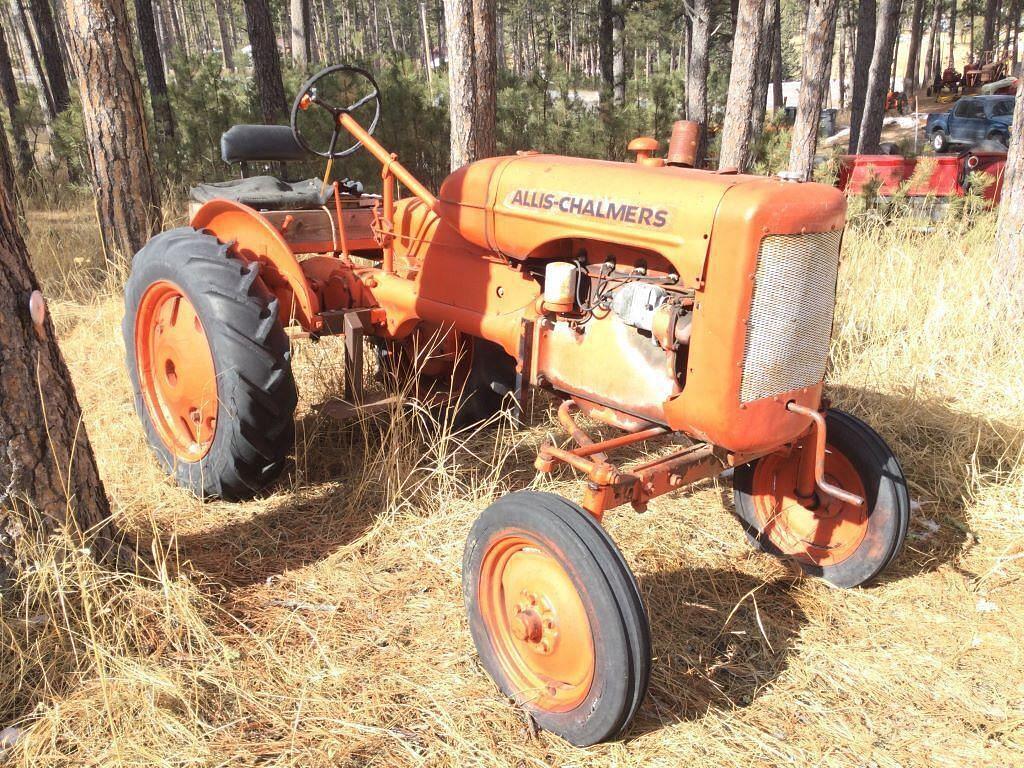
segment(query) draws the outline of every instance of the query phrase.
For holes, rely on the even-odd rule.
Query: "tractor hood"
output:
[[[591,240],[619,244],[660,254],[676,267],[684,282],[700,281],[718,206],[729,188],[755,178],[697,170],[527,153],[512,157],[494,158],[476,162],[453,173],[440,187],[440,214],[470,242],[517,259],[549,255],[552,248],[571,240]]]

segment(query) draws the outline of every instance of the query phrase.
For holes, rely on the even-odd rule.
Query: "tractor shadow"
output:
[[[677,723],[698,719],[716,711],[726,711],[751,705],[764,690],[787,669],[797,638],[806,618],[793,593],[790,580],[766,581],[737,571],[711,568],[693,568],[647,574],[639,579],[640,590],[650,613],[653,658],[648,696],[626,737],[630,738]]]
[[[311,412],[296,422],[297,456],[285,471],[285,477],[272,489],[272,495],[252,503],[259,507],[255,513],[217,527],[194,534],[178,535],[175,541],[179,560],[229,591],[265,582],[288,571],[315,564],[359,538],[372,526],[383,501],[384,492],[380,487],[362,480],[362,462],[366,442],[374,437],[373,427],[342,425]]]

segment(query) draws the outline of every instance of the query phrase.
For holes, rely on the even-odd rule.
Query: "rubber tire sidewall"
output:
[[[609,536],[587,512],[558,495],[523,490],[503,497],[486,509],[474,524],[467,541],[463,562],[463,590],[470,630],[483,665],[504,694],[515,700],[517,693],[504,676],[476,601],[483,559],[491,544],[508,534],[524,534],[556,554],[576,588],[590,619],[595,653],[594,680],[586,698],[574,709],[564,712],[546,712],[524,704],[539,726],[578,746],[587,746],[617,737],[629,725],[645,695],[649,679],[650,653],[649,622],[633,575]]]
[[[949,149],[950,143],[943,130],[934,130],[931,141],[932,142],[932,146],[936,153],[944,153]]]
[[[133,390],[135,406],[149,444],[161,465],[179,484],[202,498],[223,498],[229,500],[244,500],[256,496],[281,473],[286,455],[294,445],[294,412],[296,397],[290,369],[290,351],[283,354],[289,386],[281,405],[282,415],[278,424],[264,425],[265,431],[279,432],[274,439],[276,456],[270,461],[252,451],[252,435],[242,434],[243,425],[238,415],[241,404],[236,396],[243,384],[239,373],[237,345],[226,334],[222,313],[207,294],[210,285],[198,280],[200,274],[168,252],[184,247],[173,243],[161,248],[158,238],[192,237],[215,241],[211,236],[186,228],[162,233],[141,250],[133,261],[131,274],[125,288],[125,314],[122,326],[126,351],[126,363]],[[180,289],[196,311],[209,343],[217,377],[218,412],[214,438],[206,455],[197,462],[182,461],[166,446],[154,425],[140,385],[135,344],[135,327],[140,301],[151,286],[160,281],[170,282]],[[272,313],[277,327],[270,332],[280,334],[287,349],[287,339],[276,318],[276,301],[257,275],[253,275],[249,295],[240,299],[256,303],[264,313]],[[255,264],[247,264],[236,257],[225,255],[242,276],[259,267]],[[240,459],[261,467],[247,479],[239,476]]]
[[[850,588],[866,584],[878,576],[899,556],[904,544],[909,523],[910,503],[905,477],[899,462],[885,441],[868,424],[847,413],[833,409],[826,412],[827,439],[829,448],[838,451],[850,461],[864,484],[868,509],[868,530],[858,549],[845,560],[835,565],[820,566],[797,559],[805,573],[822,578],[837,587]],[[754,473],[757,461],[737,468],[734,474],[734,500],[736,513],[759,549],[777,556],[787,557],[761,532],[752,494]]]

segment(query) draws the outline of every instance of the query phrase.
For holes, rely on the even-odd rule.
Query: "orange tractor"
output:
[[[907,531],[910,504],[901,465],[877,433],[857,418],[826,406],[822,392],[830,345],[845,208],[843,193],[830,187],[684,167],[675,153],[659,159],[654,139],[634,140],[635,164],[526,153],[478,161],[451,174],[435,196],[372,136],[381,114],[380,92],[369,73],[333,66],[303,84],[288,127],[237,127],[224,136],[225,158],[255,162],[319,155],[331,164],[364,146],[382,165],[382,194],[365,195],[357,184],[317,180],[290,185],[267,176],[201,187],[191,226],[157,235],[134,259],[123,327],[138,412],[153,450],[177,482],[204,497],[247,498],[261,492],[281,471],[292,448],[295,394],[286,326],[297,326],[299,335],[345,334],[348,401],[361,402],[363,340],[377,343],[383,365],[421,372],[432,398],[447,392],[459,414],[477,421],[522,403],[530,387],[547,389],[563,401],[558,415],[573,443],[541,446],[535,465],[543,473],[565,464],[585,477],[582,505],[549,493],[514,492],[485,509],[470,531],[464,554],[463,586],[470,631],[483,664],[501,689],[528,710],[539,725],[580,746],[614,738],[627,727],[645,696],[650,662],[649,621],[631,570],[600,522],[606,510],[626,504],[643,511],[653,498],[733,469],[735,512],[755,545],[839,586],[854,587],[877,577],[899,553]],[[613,450],[658,438],[662,447],[641,461],[622,467],[609,457]],[[598,442],[576,423],[580,414],[622,433]],[[341,150],[346,131],[356,143]]]

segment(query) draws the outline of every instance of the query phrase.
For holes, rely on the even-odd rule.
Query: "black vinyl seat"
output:
[[[221,136],[222,159],[229,164],[253,162],[291,162],[309,160],[313,156],[298,144],[289,126],[251,125],[235,125]]]
[[[272,176],[263,175],[213,183],[200,184],[190,190],[190,197],[193,203],[202,204],[215,199],[231,200],[259,210],[304,210],[321,208],[333,199],[333,184],[324,190],[321,179],[311,179],[295,182],[287,182]],[[314,157],[296,142],[289,126],[236,125],[223,134],[221,140],[222,159],[229,164],[270,163],[308,161]],[[363,188],[361,183],[346,179],[338,183],[343,194],[358,196],[362,194]]]

